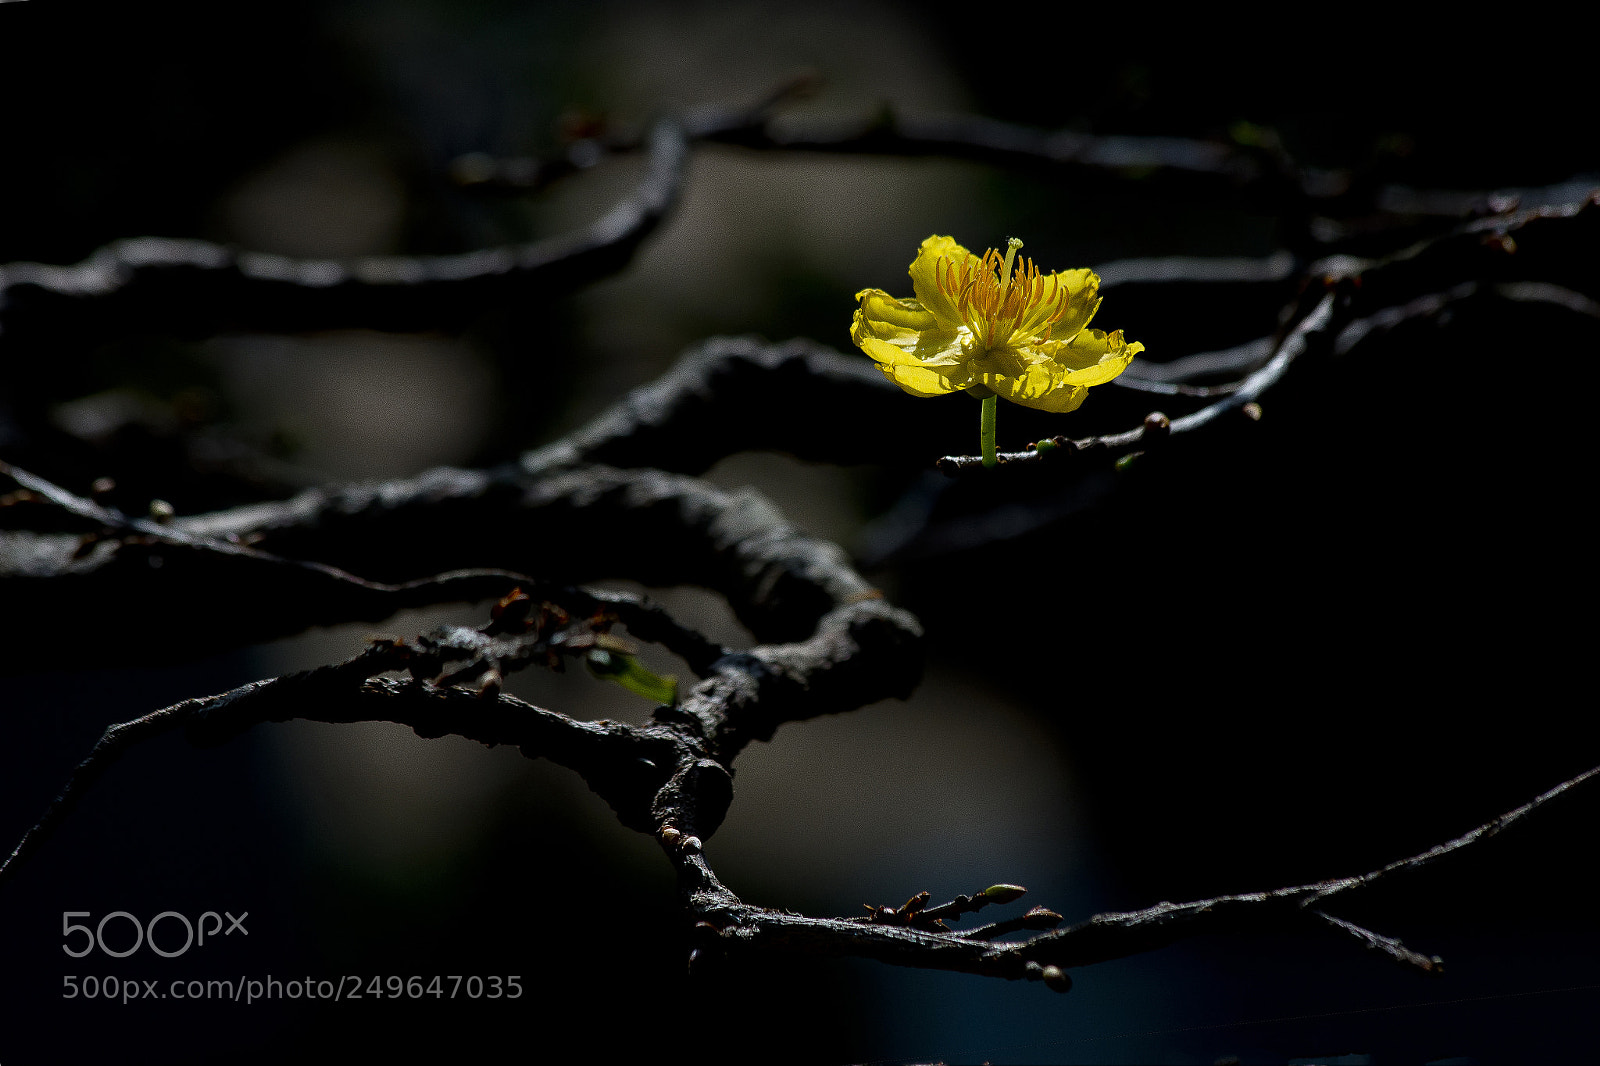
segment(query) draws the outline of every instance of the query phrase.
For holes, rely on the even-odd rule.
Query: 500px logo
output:
[[[101,952],[110,957],[121,958],[131,955],[144,945],[162,957],[171,958],[183,955],[193,946],[203,946],[209,934],[214,940],[219,932],[226,936],[238,932],[248,936],[248,932],[243,923],[249,912],[243,912],[237,918],[228,912],[205,911],[194,924],[183,914],[171,910],[161,912],[142,925],[134,915],[125,911],[114,911],[104,915],[92,930],[88,925],[72,923],[73,918],[91,916],[89,911],[63,911],[63,941],[68,941],[76,933],[82,933],[85,939],[81,948],[76,951],[70,942],[63,942],[62,951],[74,958],[81,958],[89,954],[98,946]],[[124,919],[133,929],[133,945],[120,950],[107,946],[105,935],[107,925],[114,919]],[[175,921],[184,929],[182,945],[168,951],[158,944],[156,938],[157,926],[167,919],[169,929]],[[176,934],[166,933],[169,944]],[[229,923],[224,931],[223,922],[225,915]]]

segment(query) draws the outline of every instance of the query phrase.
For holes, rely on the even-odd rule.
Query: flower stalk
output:
[[[996,440],[996,423],[998,396],[992,393],[981,401],[980,428],[980,444],[983,467],[995,467],[998,463]]]

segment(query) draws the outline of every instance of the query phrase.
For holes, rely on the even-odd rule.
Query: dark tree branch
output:
[[[1417,240],[1463,217],[1562,204],[1587,194],[1594,184],[1592,174],[1553,186],[1483,192],[1408,188],[1344,170],[1320,170],[1299,164],[1287,154],[1271,132],[1253,144],[1165,137],[1099,136],[1069,131],[1047,132],[975,116],[913,117],[897,115],[887,106],[859,119],[827,122],[787,120],[779,114],[785,104],[814,92],[820,79],[805,73],[783,83],[752,107],[701,106],[683,118],[689,140],[761,151],[963,159],[1018,172],[1042,172],[1085,193],[1139,182],[1151,195],[1172,202],[1240,202],[1274,212],[1295,226],[1298,239],[1309,245],[1392,239],[1403,233]],[[564,157],[552,160],[471,158],[460,168],[465,181],[505,189],[537,188],[593,165],[604,153],[637,151],[644,141],[638,130],[598,121],[583,129]]]
[[[785,536],[782,527],[767,531],[783,545],[775,568],[794,568],[796,581],[814,580],[844,597],[817,621],[816,632],[806,641],[722,654],[709,664],[706,677],[676,705],[660,707],[647,727],[577,722],[500,694],[497,682],[465,690],[457,687],[537,662],[546,654],[590,647],[537,629],[521,639],[497,619],[481,631],[450,627],[414,643],[381,640],[345,663],[246,685],[219,696],[187,701],[109,729],[57,799],[0,870],[0,880],[71,810],[80,795],[132,744],[186,724],[192,738],[213,743],[260,722],[301,718],[332,722],[388,720],[411,725],[424,737],[455,733],[490,744],[516,744],[531,756],[543,756],[578,770],[629,827],[653,833],[670,824],[686,832],[714,833],[731,801],[731,764],[749,741],[769,738],[780,723],[849,710],[889,696],[906,697],[920,678],[919,629],[910,616],[887,605],[850,572],[824,573],[834,561]],[[417,680],[408,686],[372,681],[380,673],[409,669]],[[618,754],[619,737],[650,750]],[[782,573],[756,563],[758,573],[778,579]]]
[[[236,533],[217,538],[148,519],[135,519],[72,494],[32,474],[0,461],[0,476],[9,477],[28,493],[96,526],[91,535],[75,537],[74,553],[63,569],[53,569],[67,540],[0,532],[0,557],[11,569],[0,568],[19,591],[37,587],[37,583],[75,577],[93,585],[102,571],[93,563],[98,544],[106,542],[101,563],[109,568],[116,553],[126,548],[142,549],[165,566],[175,551],[180,558],[196,557],[195,581],[216,583],[226,604],[251,595],[257,609],[265,604],[272,619],[251,615],[261,634],[282,635],[318,616],[333,621],[378,620],[403,609],[497,598],[515,587],[536,598],[555,599],[575,613],[609,612],[641,639],[660,644],[682,658],[702,676],[728,651],[674,620],[648,598],[615,591],[595,591],[559,586],[530,575],[495,569],[461,569],[399,583],[372,582],[333,566],[278,556],[243,544]],[[30,646],[25,617],[12,614],[5,623],[18,631],[9,635],[9,649],[21,656],[49,655],[48,649]],[[247,640],[256,630],[247,624],[225,640]],[[293,606],[295,597],[306,598],[297,613]],[[118,578],[109,575],[103,579],[114,588]]]
[[[140,602],[153,615],[144,637],[134,634],[92,653],[116,661],[195,653],[296,633],[311,624],[380,619],[405,606],[499,597],[514,585],[570,585],[606,577],[628,577],[652,585],[697,584],[724,593],[738,617],[764,640],[804,639],[831,609],[877,593],[851,567],[838,547],[802,536],[754,492],[726,493],[705,484],[657,471],[588,467],[558,470],[543,479],[508,466],[495,471],[436,470],[410,480],[301,494],[287,501],[156,523],[121,518],[84,500],[79,506],[108,525],[108,533],[89,542],[73,534],[0,531],[0,576],[7,578],[9,609],[0,620],[0,644],[11,667],[73,661],[85,651],[28,619],[48,616],[64,595],[78,602]],[[703,670],[716,649],[641,607],[629,614]],[[228,619],[180,649],[159,637],[168,626],[201,614]],[[484,559],[511,561],[510,569],[472,569],[469,564]],[[441,576],[415,580],[417,571]]]
[[[861,454],[903,453],[917,429],[932,429],[938,410],[904,401],[868,364],[801,341],[772,349],[752,341],[719,340],[693,351],[662,381],[631,394],[621,405],[566,440],[524,457],[521,469],[481,473],[442,471],[380,489],[309,493],[286,503],[166,523],[123,517],[95,503],[45,490],[35,493],[94,529],[82,537],[0,533],[0,572],[12,574],[19,607],[9,624],[27,616],[28,595],[42,596],[41,609],[61,592],[50,582],[67,577],[88,595],[130,595],[171,605],[175,620],[198,602],[171,594],[176,574],[186,572],[205,594],[264,583],[279,591],[234,639],[279,635],[311,622],[383,617],[402,605],[501,595],[515,578],[504,571],[478,571],[458,555],[441,555],[428,571],[446,575],[414,583],[415,558],[391,559],[373,543],[406,544],[386,537],[444,529],[451,520],[497,529],[501,549],[515,551],[497,512],[524,509],[542,475],[595,460],[699,470],[727,453],[730,439],[749,447],[789,447],[804,458],[844,461]],[[1392,271],[1419,285],[1456,273],[1460,257],[1487,257],[1487,266],[1545,269],[1593,289],[1583,251],[1599,212],[1576,204],[1570,208],[1483,219],[1386,263],[1329,262],[1361,279],[1348,304],[1371,307],[1373,290],[1397,300]],[[1134,431],[1083,440],[1055,437],[1039,448],[1003,456],[1008,464],[1051,464],[1081,456],[1110,459],[1144,450],[1163,438],[1194,431],[1250,404],[1279,379],[1305,347],[1355,319],[1350,309],[1336,314],[1329,294],[1291,331],[1268,363],[1205,409],[1174,419],[1154,414]],[[1510,275],[1497,284],[1524,297],[1543,294],[1582,311],[1594,302],[1580,290]],[[600,559],[612,543],[603,538],[583,545],[590,559],[567,584],[617,569]],[[1371,308],[1374,324],[1416,313],[1414,301]],[[815,433],[813,412],[826,408],[850,433]],[[976,456],[943,459],[947,473],[982,469]],[[599,490],[581,475],[566,484],[588,496]],[[788,401],[775,412],[766,400],[779,383]],[[349,574],[355,566],[376,568],[388,581]],[[300,613],[305,602],[318,602],[325,615],[310,619]],[[12,638],[20,663],[28,655],[28,640]],[[576,546],[559,544],[555,558],[571,559]],[[1344,333],[1347,340],[1363,330],[1358,320]],[[1174,273],[1170,268],[1145,271],[1152,278]],[[110,584],[92,576],[117,572]],[[667,573],[665,581],[698,579]],[[1276,267],[1256,272],[1275,280]],[[288,613],[274,615],[273,601]],[[707,654],[690,656],[704,666]]]
[[[594,223],[578,232],[524,245],[437,256],[376,256],[347,261],[302,259],[233,249],[202,241],[143,237],[116,241],[71,267],[21,262],[0,267],[0,346],[15,364],[23,351],[59,351],[108,337],[157,331],[198,338],[226,330],[297,331],[349,327],[402,331],[459,329],[494,306],[551,300],[621,270],[674,207],[682,187],[688,150],[680,128],[663,122],[649,131],[647,171],[634,191]]]
[[[1249,194],[1258,205],[1262,197],[1324,199],[1344,194],[1350,179],[1341,173],[1291,169],[1280,152],[1222,142],[1168,137],[1098,136],[1068,131],[1047,132],[976,116],[915,117],[898,115],[886,106],[860,119],[828,122],[785,120],[777,114],[783,104],[814,89],[815,79],[801,77],[783,85],[752,107],[705,106],[684,115],[684,129],[691,140],[762,151],[961,159],[1021,172],[1044,171],[1083,187],[1124,184],[1132,173],[1151,186],[1152,195],[1215,201]],[[642,146],[641,134],[618,124],[597,128],[563,159],[547,162],[529,159],[487,160],[475,158],[463,168],[472,181],[510,188],[542,185],[588,165],[597,152],[630,152]]]
[[[905,454],[918,432],[935,433],[943,418],[938,411],[902,402],[906,398],[863,356],[847,355],[812,341],[796,339],[775,346],[756,338],[718,337],[690,348],[664,377],[630,392],[621,402],[569,436],[523,456],[522,467],[534,475],[581,463],[650,467],[687,473],[700,473],[736,450],[779,449],[811,461],[847,464],[875,460],[898,451]]]
[[[1395,940],[1324,912],[1324,901],[1365,891],[1384,879],[1418,871],[1438,860],[1478,844],[1519,822],[1538,809],[1600,774],[1598,766],[1554,787],[1520,807],[1448,842],[1362,875],[1260,892],[1228,895],[1181,904],[1164,902],[1139,911],[1099,914],[1076,924],[1013,942],[991,942],[992,927],[947,933],[854,919],[809,918],[741,903],[714,879],[697,847],[686,850],[676,839],[665,843],[678,865],[688,904],[698,919],[707,943],[725,951],[786,951],[827,956],[857,956],[900,965],[965,972],[1010,979],[1051,979],[1046,970],[1086,966],[1153,950],[1197,934],[1280,930],[1304,926],[1309,921],[1330,927],[1423,973],[1441,973],[1443,961],[1416,953]],[[942,913],[951,905],[924,912]]]
[[[621,724],[579,722],[501,694],[482,695],[457,688],[440,688],[420,681],[405,683],[376,679],[379,674],[409,668],[416,649],[400,642],[376,642],[347,662],[251,683],[216,696],[191,699],[108,729],[44,814],[0,867],[0,884],[9,879],[111,765],[137,743],[184,726],[196,743],[217,743],[261,722],[299,720],[339,723],[379,720],[409,724],[422,736],[460,735],[488,744],[515,744],[531,757],[547,757],[601,783],[608,800],[627,791],[630,783],[620,778],[646,754],[671,744],[670,738]]]
[[[1402,964],[1430,974],[1442,974],[1443,960],[1438,956],[1423,956],[1404,946],[1398,939],[1382,936],[1355,924],[1318,910],[1310,912],[1316,917],[1324,921],[1333,929],[1353,937],[1366,949],[1380,951]]]
[[[1271,359],[1208,406],[1174,420],[1153,413],[1139,429],[1075,441],[1060,435],[1026,451],[1000,454],[1002,465],[1029,464],[1056,465],[1064,458],[1087,454],[1099,459],[1114,459],[1143,451],[1154,441],[1194,432],[1256,401],[1283,377],[1291,364],[1313,344],[1328,348],[1336,335],[1362,316],[1373,316],[1379,324],[1434,308],[1439,288],[1454,285],[1459,296],[1485,280],[1505,285],[1536,284],[1536,292],[1586,314],[1600,280],[1591,251],[1600,236],[1600,192],[1579,203],[1479,219],[1382,261],[1336,257],[1316,265],[1327,285],[1345,294],[1340,307],[1334,291],[1322,296],[1274,348]],[[948,475],[985,473],[981,456],[946,456],[936,463]],[[1234,350],[1241,355],[1258,349],[1258,345]],[[1194,367],[1185,365],[1179,372],[1188,377]],[[1534,293],[1513,289],[1526,299]],[[1213,354],[1211,366],[1223,363]]]
[[[1099,461],[1139,453],[1171,437],[1193,432],[1215,424],[1224,416],[1242,410],[1280,380],[1292,363],[1314,343],[1327,344],[1341,317],[1335,314],[1338,295],[1332,291],[1323,295],[1312,310],[1279,345],[1271,360],[1232,390],[1225,397],[1192,414],[1174,420],[1159,412],[1150,414],[1139,428],[1123,433],[1076,440],[1057,435],[1024,452],[1000,454],[1002,464],[1054,464],[1083,455]],[[950,456],[939,459],[938,468],[949,475],[981,473],[985,471],[980,456]]]

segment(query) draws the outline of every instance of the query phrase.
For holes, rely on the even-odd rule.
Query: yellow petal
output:
[[[1022,405],[1050,413],[1067,413],[1077,409],[1084,401],[1088,394],[1088,388],[1083,386],[1068,385],[1057,387],[1045,394],[1036,398],[1018,398],[1013,401]]]
[[[918,334],[911,331],[903,331],[896,335],[885,337],[862,331],[853,333],[853,338],[859,347],[880,364],[896,366],[915,366],[946,374],[964,373],[960,337],[956,331],[936,330]]]
[[[915,294],[922,307],[939,319],[941,325],[949,327],[960,326],[962,319],[954,300],[942,291],[939,284],[940,274],[939,260],[943,258],[960,269],[968,261],[978,259],[972,253],[949,236],[931,236],[923,241],[909,270]]]
[[[1087,395],[1087,387],[1063,382],[1063,368],[1049,360],[1034,358],[1032,354],[1014,349],[998,349],[988,352],[977,364],[977,380],[1008,401],[1053,413],[1063,413],[1076,409]]]
[[[1046,364],[1045,379],[1052,375],[1049,368],[1050,360],[1033,345],[1025,344],[990,349],[977,354],[966,353],[976,373],[1016,379],[1028,376],[1035,364]]]
[[[938,323],[934,315],[925,310],[916,299],[896,299],[882,290],[869,289],[856,293],[860,311],[871,321],[919,331],[937,328]]]
[[[921,396],[936,396],[959,390],[971,383],[962,358],[961,331],[941,329],[919,331],[894,325],[881,319],[874,319],[863,310],[857,310],[852,327],[852,339],[867,354],[874,359],[888,378],[910,394]]]
[[[1068,340],[1086,328],[1101,303],[1098,293],[1099,277],[1091,270],[1084,268],[1057,272],[1047,277],[1056,279],[1056,283],[1066,287],[1070,295],[1066,314],[1050,328],[1053,339]]]
[[[854,315],[851,332],[852,340],[876,360],[893,364],[910,363],[941,365],[955,365],[965,358],[962,342],[967,334],[965,330],[937,328],[921,330],[899,326],[880,318],[874,318],[864,310],[858,310]]]
[[[886,377],[908,393],[920,397],[938,396],[961,390],[967,386],[927,368],[913,364],[888,365],[880,363],[879,368]]]
[[[1060,379],[1065,384],[1087,386],[1099,385],[1114,379],[1129,365],[1136,354],[1145,350],[1140,342],[1126,343],[1121,330],[1109,334],[1090,328],[1080,333],[1053,355],[1055,361],[1069,371]]]
[[[949,359],[929,364],[892,342],[873,336],[859,336],[856,343],[877,362],[879,370],[905,391],[918,396],[937,396],[960,390],[970,384],[966,369],[958,359]]]

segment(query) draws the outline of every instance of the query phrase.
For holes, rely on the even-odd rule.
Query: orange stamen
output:
[[[1064,318],[1071,298],[1057,275],[1042,276],[1031,258],[1018,265],[1002,286],[1004,259],[996,249],[988,249],[982,257],[974,257],[959,264],[941,256],[936,265],[935,278],[940,291],[953,302],[962,321],[987,350],[1008,345],[1019,330],[1027,333],[1027,343],[1040,344],[1050,338],[1052,325]]]

